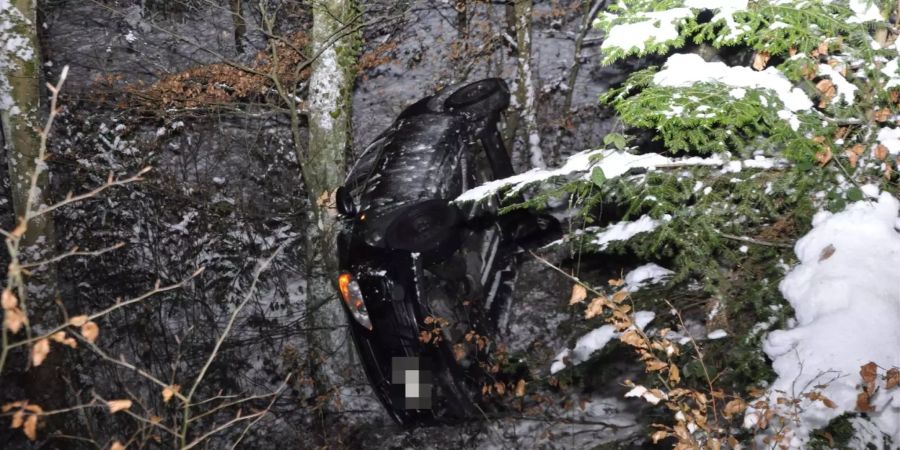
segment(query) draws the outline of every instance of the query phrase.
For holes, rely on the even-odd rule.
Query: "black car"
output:
[[[522,233],[524,221],[484,214],[484,208],[463,210],[451,202],[464,191],[490,179],[514,174],[497,125],[501,114],[509,105],[509,89],[502,79],[486,79],[459,87],[446,88],[411,105],[365,150],[336,195],[343,226],[338,238],[340,292],[349,317],[352,335],[367,376],[381,402],[398,424],[413,425],[481,417],[479,388],[487,375],[480,360],[487,350],[478,337],[492,334],[509,302],[515,277],[516,237]],[[481,149],[485,158],[477,158]]]

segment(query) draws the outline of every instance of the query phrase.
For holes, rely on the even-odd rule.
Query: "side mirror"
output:
[[[357,212],[355,204],[353,203],[353,199],[349,191],[345,186],[342,186],[337,189],[335,196],[337,209],[340,214],[346,217],[351,217],[355,216]]]

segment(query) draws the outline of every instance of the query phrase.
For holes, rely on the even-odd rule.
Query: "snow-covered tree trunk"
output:
[[[339,378],[348,368],[352,352],[346,326],[346,321],[335,286],[337,271],[335,240],[337,221],[332,199],[335,191],[341,184],[345,175],[346,155],[351,143],[351,99],[355,76],[359,35],[349,32],[352,26],[348,23],[356,14],[353,0],[325,0],[314,3],[311,55],[318,55],[312,64],[309,85],[309,145],[305,156],[301,162],[310,204],[306,241],[307,289],[307,318],[319,393],[329,389],[324,383],[339,384]]]
[[[45,202],[45,191],[48,181],[48,175],[45,164],[37,161],[41,142],[40,130],[44,127],[41,106],[42,81],[40,69],[41,65],[36,26],[36,12],[34,0],[0,0],[0,53],[0,113],[14,207],[17,218],[24,217],[27,209],[35,210]],[[23,249],[40,242],[47,249],[52,248],[53,226],[50,214],[32,218],[21,243]],[[32,175],[38,169],[39,174],[35,190],[31,193]]]
[[[531,167],[540,168],[546,167],[541,147],[541,140],[537,120],[536,108],[537,98],[537,89],[533,75],[531,39],[533,15],[533,0],[515,0],[514,6],[516,23],[517,59],[517,78],[516,103],[520,113],[522,126]]]

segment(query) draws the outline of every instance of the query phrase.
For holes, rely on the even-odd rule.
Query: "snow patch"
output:
[[[501,179],[488,182],[463,193],[453,201],[460,202],[481,200],[505,188],[510,188],[510,195],[514,195],[529,185],[556,177],[569,175],[575,173],[586,172],[581,178],[585,180],[590,179],[591,169],[600,168],[607,179],[617,178],[632,169],[641,168],[650,170],[665,166],[696,166],[703,165],[716,166],[724,164],[724,160],[718,154],[707,158],[696,157],[684,158],[671,158],[655,153],[639,155],[616,150],[602,149],[583,151],[569,157],[563,166],[555,169],[533,169],[524,173]]]
[[[573,366],[588,360],[593,353],[602,349],[614,338],[618,338],[622,334],[616,331],[614,325],[604,325],[578,338],[574,350],[565,349],[558,353],[553,363],[551,364],[550,373],[554,374],[564,369],[566,366],[564,359],[567,357]],[[634,314],[634,325],[628,329],[636,328],[642,330],[655,318],[655,313],[648,311],[639,311]]]
[[[633,51],[644,52],[648,44],[662,43],[675,40],[679,37],[678,25],[683,21],[695,15],[689,8],[674,8],[666,10],[641,13],[634,16],[642,20],[631,23],[614,25],[609,30],[601,46],[602,51],[606,51],[616,48],[626,51]]]
[[[770,404],[775,405],[779,390],[799,399],[800,420],[788,445],[792,448],[804,448],[809,432],[822,427],[836,417],[855,410],[860,382],[860,367],[871,361],[883,368],[900,367],[900,285],[897,281],[896,269],[900,264],[900,235],[895,228],[900,202],[888,193],[882,193],[876,202],[862,201],[851,204],[845,211],[835,214],[821,212],[814,217],[812,230],[797,242],[795,248],[800,264],[788,273],[779,287],[795,311],[796,324],[787,329],[770,332],[763,343],[763,349],[772,360],[777,377],[767,394]],[[887,391],[882,388],[870,399],[874,410],[867,415],[880,432],[892,437],[894,443],[900,442],[900,390]],[[836,404],[835,409],[800,396],[803,390],[819,384],[827,384],[821,392]],[[745,417],[745,424],[752,424],[755,418],[752,412]]]
[[[632,291],[637,290],[645,285],[659,283],[675,272],[653,263],[649,263],[638,267],[627,273],[624,278],[626,285],[626,289]]]

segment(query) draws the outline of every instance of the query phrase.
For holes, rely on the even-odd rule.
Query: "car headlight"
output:
[[[360,287],[356,280],[354,280],[351,274],[344,272],[338,277],[339,288],[342,299],[347,306],[356,322],[369,330],[373,329]]]

